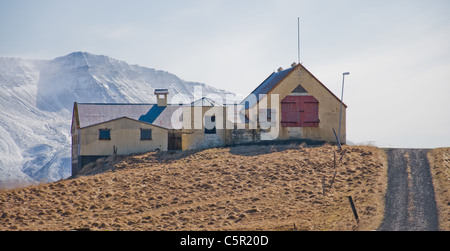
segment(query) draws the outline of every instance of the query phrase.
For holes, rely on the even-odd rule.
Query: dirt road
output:
[[[439,230],[438,223],[438,216],[432,180],[430,172],[430,168],[427,157],[428,149],[387,149],[388,161],[389,168],[388,171],[388,186],[386,194],[385,217],[379,229],[381,231],[435,231]]]

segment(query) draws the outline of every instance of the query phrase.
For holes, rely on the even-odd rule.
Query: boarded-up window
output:
[[[300,124],[301,127],[318,127],[320,122],[319,117],[319,103],[315,98],[311,96],[312,99],[308,100],[305,100],[305,102],[301,103]]]
[[[281,111],[282,119],[281,121],[282,127],[299,127],[300,125],[300,115],[299,111],[298,106],[295,100],[291,100],[289,96],[282,101],[281,107]]]
[[[150,129],[141,129],[141,133],[140,140],[143,141],[152,140],[152,130]]]
[[[288,96],[282,100],[281,104],[282,122],[281,120],[282,127],[318,127],[320,122],[319,117],[319,101],[312,96]]]
[[[99,140],[111,140],[111,133],[110,135],[111,130],[109,129],[100,129],[99,132]]]

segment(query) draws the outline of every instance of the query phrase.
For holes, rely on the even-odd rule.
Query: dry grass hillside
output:
[[[311,148],[294,145],[279,146],[246,146],[190,152],[168,153],[151,153],[129,157],[117,162],[112,170],[105,173],[12,190],[0,191],[0,230],[67,230],[87,228],[93,230],[294,230],[294,223],[297,230],[376,230],[383,219],[384,195],[386,187],[386,158],[384,152],[378,148],[366,146],[345,146],[345,155],[336,154],[336,168],[334,162],[335,145]],[[355,221],[348,199],[352,195],[360,218],[359,223]]]
[[[428,158],[430,162],[430,166],[434,184],[436,200],[439,212],[440,230],[450,231],[450,148],[439,148],[431,150],[428,154]]]

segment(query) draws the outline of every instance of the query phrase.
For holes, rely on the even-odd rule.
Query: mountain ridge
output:
[[[17,184],[53,181],[69,177],[71,173],[70,160],[70,127],[74,102],[87,103],[155,103],[154,89],[163,88],[169,89],[170,95],[183,94],[192,99],[201,98],[193,96],[194,86],[201,86],[204,96],[211,94],[217,94],[222,96],[232,93],[201,83],[185,81],[168,72],[135,65],[103,55],[97,55],[86,52],[75,52],[50,60],[28,59],[9,57],[0,57],[0,104],[2,108],[0,112],[0,188],[6,188],[13,187]]]

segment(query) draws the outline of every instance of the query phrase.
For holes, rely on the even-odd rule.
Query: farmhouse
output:
[[[72,137],[72,175],[77,175],[84,166],[98,159],[113,155],[128,155],[152,151],[189,150],[275,140],[293,140],[302,139],[333,142],[337,141],[334,131],[338,132],[341,101],[302,65],[294,63],[288,70],[280,69],[273,73],[239,104],[228,104],[206,97],[187,104],[169,104],[168,99],[169,91],[165,89],[156,89],[157,104],[92,104],[74,103],[71,133]],[[346,107],[344,103],[342,115],[341,144],[346,142]]]
[[[272,74],[247,97],[242,103],[248,109],[258,107],[260,115],[265,115],[264,111],[272,121],[275,117],[275,126],[278,130],[277,139],[281,140],[294,139],[306,139],[330,142],[336,142],[336,138],[333,129],[338,133],[341,100],[335,96],[332,92],[302,65],[294,63],[289,69],[284,70],[281,68]],[[342,117],[341,134],[340,143],[346,144],[346,110],[347,106],[343,104]]]

